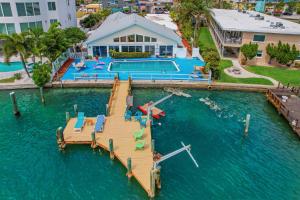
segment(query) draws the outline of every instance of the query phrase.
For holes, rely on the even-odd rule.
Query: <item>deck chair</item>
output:
[[[74,131],[76,132],[80,132],[82,129],[84,125],[85,119],[84,113],[82,112],[78,112],[77,120],[74,126]]]
[[[145,140],[139,140],[136,142],[135,149],[135,150],[139,150],[144,149],[145,144]]]
[[[146,128],[147,120],[147,118],[141,118],[140,122],[140,126]]]
[[[140,129],[139,131],[135,131],[134,134],[135,141],[136,140],[141,139],[142,138],[144,134],[145,128]]]
[[[136,121],[140,121],[142,118],[143,113],[139,111],[138,110],[135,114],[135,118],[134,116],[135,120]]]
[[[103,115],[98,115],[96,121],[95,127],[95,131],[96,133],[98,132],[102,132],[103,130],[104,125],[105,121],[105,116]]]
[[[125,115],[124,113],[124,117],[125,121],[131,121],[132,113],[130,110],[126,110]]]

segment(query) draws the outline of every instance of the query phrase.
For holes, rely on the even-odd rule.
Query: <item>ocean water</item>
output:
[[[161,126],[157,125],[152,128],[152,135],[156,142],[156,151],[165,154],[181,147],[180,141],[192,145],[192,153],[200,165],[197,169],[186,153],[182,153],[162,163],[161,177],[162,183],[162,190],[158,192],[155,199],[164,200],[201,199],[270,199],[275,200],[288,199],[300,199],[300,142],[287,123],[266,100],[263,94],[256,93],[191,90],[184,90],[193,96],[189,98],[175,96],[158,106],[166,112],[166,117],[160,120]],[[38,90],[16,91],[21,114],[19,118],[13,115],[8,90],[0,93],[0,199],[149,199],[144,191],[134,179],[129,181],[125,175],[127,170],[116,160],[111,161],[108,154],[104,152],[94,151],[88,146],[81,145],[67,146],[66,150],[62,152],[58,150],[55,137],[56,128],[65,124],[65,112],[69,110],[73,116],[73,105],[78,104],[79,111],[85,112],[87,116],[94,116],[105,111],[105,105],[109,97],[109,89],[54,89],[45,91],[46,105],[41,105]],[[134,102],[136,106],[151,100],[156,100],[168,94],[162,90],[154,89],[134,89]],[[243,133],[245,117],[247,113],[251,114],[249,134],[246,138]]]

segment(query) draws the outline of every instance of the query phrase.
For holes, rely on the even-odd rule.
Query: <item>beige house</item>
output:
[[[217,45],[220,55],[224,57],[233,57],[242,59],[242,56],[240,52],[240,47],[244,44],[252,42],[253,43],[257,43],[259,46],[256,57],[250,61],[248,61],[248,64],[259,65],[267,65],[270,57],[267,55],[266,48],[267,44],[272,43],[276,44],[280,41],[284,43],[288,43],[291,45],[295,44],[297,49],[300,50],[300,24],[281,19],[276,17],[270,16],[253,11],[241,12],[234,10],[212,9],[211,11],[210,30]]]

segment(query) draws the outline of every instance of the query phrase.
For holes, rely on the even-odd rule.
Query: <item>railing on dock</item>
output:
[[[108,116],[112,113],[110,113],[111,111],[112,103],[115,95],[116,89],[119,83],[119,81],[116,77],[115,79],[112,90],[111,89],[111,93],[108,104],[107,105],[107,114]]]
[[[116,74],[112,73],[75,73],[73,74],[74,76],[74,80],[112,80],[114,79]]]

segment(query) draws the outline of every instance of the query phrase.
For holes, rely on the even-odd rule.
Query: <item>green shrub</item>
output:
[[[110,51],[110,54],[112,58],[146,58],[151,56],[152,55],[148,52],[122,52]]]
[[[22,74],[20,73],[16,73],[15,72],[14,77],[16,80],[20,80],[22,78]]]

